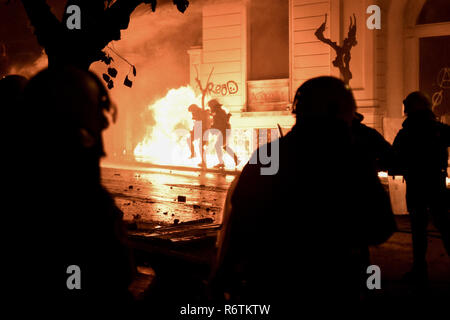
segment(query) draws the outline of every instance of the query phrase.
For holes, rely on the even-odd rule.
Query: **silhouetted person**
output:
[[[392,160],[392,147],[377,130],[362,123],[364,116],[356,111],[355,116],[352,122],[352,133],[354,141],[354,144],[363,159],[362,161],[369,163],[371,165],[373,174],[379,171],[387,171]],[[361,271],[362,275],[366,275],[366,270],[370,264],[370,256],[369,247],[365,244],[360,248],[361,252]],[[364,276],[361,284],[363,290],[366,286]]]
[[[352,130],[355,141],[355,144],[361,147],[361,151],[366,155],[368,160],[373,163],[374,169],[377,171],[387,171],[392,160],[392,147],[390,143],[386,141],[382,134],[380,134],[377,130],[362,123],[364,116],[361,114],[356,112],[352,125]]]
[[[115,113],[103,83],[92,73],[71,68],[44,70],[31,79],[26,88],[26,108],[24,128],[29,134],[28,140],[23,142],[23,151],[20,156],[28,157],[31,170],[26,186],[27,198],[23,205],[24,225],[23,237],[26,241],[23,246],[26,266],[32,273],[31,285],[24,287],[23,302],[43,302],[60,307],[60,303],[66,303],[74,308],[82,308],[85,303],[92,303],[99,307],[107,304],[110,310],[122,306],[131,300],[128,290],[134,271],[122,223],[122,214],[107,191],[101,186],[99,161],[104,154],[102,132],[109,124],[108,115]],[[80,267],[81,288],[73,287],[78,283],[70,266]]]
[[[208,102],[208,106],[210,107],[213,118],[213,122],[211,128],[219,131],[221,135],[217,139],[215,147],[219,163],[216,167],[220,168],[224,168],[223,157],[223,150],[225,150],[234,160],[236,167],[239,163],[237,156],[228,144],[227,142],[230,137],[231,129],[230,121],[231,113],[227,113],[217,99],[213,99]]]
[[[382,243],[388,239],[395,227],[390,202],[372,166],[354,144],[351,127],[356,107],[353,96],[341,80],[331,77],[319,77],[306,81],[297,91],[294,101],[294,112],[297,118],[296,124],[288,134],[279,140],[279,171],[273,175],[262,175],[260,168],[265,167],[261,163],[245,165],[231,197],[231,210],[227,208],[221,233],[219,237],[219,255],[211,286],[216,299],[223,299],[241,303],[271,304],[273,316],[282,313],[289,315],[303,313],[320,305],[327,306],[331,303],[359,301],[360,287],[361,249],[366,245]],[[274,141],[260,148],[263,153],[272,150]],[[316,315],[325,309],[315,309]]]
[[[192,118],[194,122],[194,128],[190,131],[191,137],[190,142],[191,158],[195,158],[195,149],[194,142],[198,139],[200,154],[202,158],[204,150],[204,145],[203,138],[204,132],[210,128],[210,115],[208,110],[204,110],[195,104],[191,104],[187,110],[192,114]],[[201,130],[199,130],[200,135],[197,137],[195,136],[196,130],[195,132],[196,126],[201,126]]]
[[[406,279],[412,280],[418,286],[426,285],[428,275],[426,259],[428,212],[431,214],[434,224],[441,234],[446,251],[450,253],[450,227],[448,209],[448,191],[446,187],[446,181],[448,161],[448,148],[450,144],[450,127],[437,121],[432,111],[430,100],[424,93],[417,91],[409,94],[403,102],[404,106],[404,111],[407,117],[396,137],[393,144],[395,155],[395,165],[390,174],[402,174],[406,181],[406,200],[411,222],[413,249],[413,267],[411,272],[407,274]]]

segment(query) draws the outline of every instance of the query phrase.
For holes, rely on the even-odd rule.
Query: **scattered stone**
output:
[[[178,199],[177,197],[178,202],[186,202],[186,196],[182,196],[178,195]]]
[[[120,176],[120,173],[115,173],[114,176]]]
[[[166,215],[169,213],[167,212],[162,213],[165,215]]]
[[[172,214],[172,218],[173,217],[176,215]]]
[[[199,205],[195,205],[194,203],[193,208],[196,209],[200,209],[200,206]]]
[[[131,190],[132,188],[133,190],[133,185],[130,185],[128,188]]]
[[[209,206],[207,209],[206,207],[206,211],[209,212],[210,210]]]
[[[179,219],[175,219],[174,221],[174,225],[178,225],[179,223]]]

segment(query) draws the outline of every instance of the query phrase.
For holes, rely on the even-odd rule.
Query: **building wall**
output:
[[[353,74],[353,78],[350,82],[350,86],[352,87],[359,111],[365,118],[364,122],[382,132],[382,114],[383,110],[380,107],[380,97],[376,89],[377,83],[377,73],[381,75],[383,71],[377,69],[377,63],[378,59],[383,59],[382,57],[376,58],[377,35],[381,31],[376,29],[372,30],[367,28],[366,24],[366,20],[368,16],[366,13],[367,7],[373,4],[377,4],[377,1],[371,0],[364,0],[356,1],[344,0],[341,18],[343,21],[341,32],[343,37],[347,35],[349,19],[351,15],[355,14],[357,21],[357,39],[358,43],[352,50],[352,59],[350,63],[351,69]]]
[[[387,67],[387,62],[388,62],[386,49],[387,41],[387,28],[382,26],[386,26],[387,18],[388,7],[389,3],[385,5],[383,4],[383,0],[373,3],[380,7],[381,11],[381,22],[382,28],[375,31],[375,47],[374,51],[375,69],[375,96],[377,97],[379,108],[378,113],[381,117],[385,117],[387,112],[387,105],[386,101],[387,89],[386,83],[387,77],[386,73]],[[380,118],[378,123],[381,128],[383,124]],[[379,128],[382,133],[383,129]]]
[[[304,82],[312,77],[331,74],[331,51],[330,47],[318,40],[314,34],[315,30],[324,22],[326,13],[328,17],[328,21],[325,33],[326,38],[330,38],[330,22],[334,23],[335,16],[330,16],[331,6],[331,1],[311,0],[290,0],[290,26],[291,70],[290,74],[291,82],[291,99],[295,94],[296,89]]]
[[[427,0],[289,0],[289,59],[288,102],[284,97],[277,102],[279,106],[275,108],[263,101],[259,110],[251,98],[253,91],[270,86],[271,81],[247,82],[248,59],[250,47],[248,43],[247,1],[215,2],[203,8],[203,47],[190,50],[191,58],[191,85],[195,86],[195,65],[199,70],[203,84],[214,66],[211,80],[218,89],[229,81],[235,81],[239,91],[232,93],[225,91],[223,96],[219,89],[211,95],[217,97],[235,114],[233,119],[236,125],[244,127],[249,118],[240,111],[270,111],[279,110],[279,112],[261,113],[262,125],[272,127],[277,124],[262,115],[281,117],[286,125],[293,124],[296,119],[281,110],[291,102],[296,90],[304,81],[312,77],[323,75],[340,76],[338,69],[331,64],[336,55],[332,48],[315,37],[314,32],[324,21],[326,13],[327,17],[325,36],[340,44],[347,35],[351,16],[355,15],[357,22],[357,44],[351,51],[350,69],[353,75],[350,84],[357,102],[358,110],[365,118],[364,122],[380,131],[391,141],[399,129],[402,119],[402,101],[406,94],[414,90],[418,90],[418,42],[421,36],[441,35],[450,34],[448,24],[416,26],[416,19]],[[381,9],[381,30],[371,30],[367,28],[366,21],[369,16],[366,11],[368,6],[377,4]],[[281,86],[284,80],[280,79],[271,82],[280,88],[270,89],[281,97],[285,95],[286,89]],[[265,95],[272,99],[274,94]],[[253,117],[258,113],[252,112]]]
[[[247,61],[247,9],[244,1],[228,1],[205,5],[203,9],[203,19],[202,23],[203,37],[203,47],[194,49],[189,51],[191,58],[191,65],[190,78],[192,87],[198,87],[195,79],[197,75],[197,70],[203,86],[206,86],[209,74],[212,72],[210,80],[212,89],[209,93],[211,97],[217,97],[231,112],[239,112],[246,106],[246,99]]]
[[[416,24],[418,17],[427,0],[382,0],[380,6],[387,12],[383,26],[386,30],[385,52],[387,57],[386,62],[385,80],[386,86],[386,109],[385,116],[383,120],[384,134],[387,140],[392,142],[396,134],[400,128],[403,120],[403,107],[402,102],[405,96],[411,92],[419,89],[419,38],[426,37],[450,35],[450,22],[421,25]]]
[[[295,94],[295,90],[306,80],[312,77],[327,75],[340,76],[339,70],[331,64],[336,55],[333,49],[328,45],[318,40],[314,34],[316,30],[325,20],[325,13],[328,17],[325,31],[325,36],[340,45],[347,36],[351,16],[355,15],[357,23],[357,45],[351,49],[351,56],[350,67],[353,77],[350,81],[358,107],[358,111],[364,115],[365,123],[380,130],[382,129],[382,112],[381,102],[383,91],[383,52],[379,58],[376,54],[377,46],[382,50],[383,42],[381,31],[366,29],[366,10],[369,5],[378,3],[377,1],[333,0],[291,0],[291,97]],[[377,85],[381,86],[381,90],[377,90]]]

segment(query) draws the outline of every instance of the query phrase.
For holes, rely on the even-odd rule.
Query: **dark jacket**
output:
[[[363,117],[361,114],[360,117],[356,118],[353,122],[352,128],[356,145],[359,147],[361,152],[366,155],[367,159],[373,164],[374,168],[378,171],[384,171],[388,170],[392,161],[392,147],[377,130],[366,125],[362,123]]]
[[[216,108],[213,112],[213,123],[211,127],[218,130],[223,131],[230,128],[230,125],[229,120],[231,116],[231,114],[226,112],[224,109],[220,108]]]
[[[219,296],[222,291],[230,293],[232,301],[270,303],[278,306],[288,314],[302,307],[309,307],[308,303],[321,303],[341,301],[359,301],[359,264],[358,249],[365,245],[384,242],[391,235],[395,226],[388,196],[384,191],[371,165],[361,156],[352,143],[350,132],[341,125],[330,123],[306,124],[299,123],[285,137],[280,139],[279,170],[276,175],[260,175],[261,164],[247,164],[243,170],[231,199],[232,209],[224,231],[225,235],[214,284]],[[270,143],[261,149],[272,148]],[[298,292],[304,292],[300,301]]]
[[[189,110],[190,111],[192,115],[192,119],[195,121],[201,121],[202,123],[202,129],[205,130],[209,129],[210,127],[210,112],[207,110],[202,110],[201,108],[197,107],[190,107]]]
[[[395,165],[392,171],[394,173],[404,175],[407,180],[412,179],[426,180],[446,173],[448,162],[448,148],[450,145],[450,126],[439,122],[432,117],[426,114],[410,115],[403,123],[402,128],[398,133],[394,141],[393,146],[395,158]]]

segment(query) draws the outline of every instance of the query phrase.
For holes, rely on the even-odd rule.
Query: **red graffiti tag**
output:
[[[231,80],[224,84],[216,84],[212,83],[212,82],[208,83],[207,88],[208,94],[212,94],[211,93],[224,96],[230,94],[236,94],[239,90],[238,85],[235,81]]]

